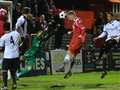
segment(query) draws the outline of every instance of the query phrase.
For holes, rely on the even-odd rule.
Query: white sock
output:
[[[71,60],[70,55],[67,54],[64,59],[64,64],[65,74],[69,72],[71,67]]]
[[[11,78],[11,74],[9,70],[8,71],[8,80],[12,79]]]

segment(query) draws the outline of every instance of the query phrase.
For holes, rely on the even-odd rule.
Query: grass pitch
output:
[[[49,75],[44,76],[30,77],[20,78],[20,80],[18,82],[18,89],[16,90],[120,90],[120,71],[116,72],[109,72],[109,74],[105,77],[107,78],[101,79],[100,80],[100,75],[102,75],[98,72],[87,73],[73,74],[73,76],[71,78],[67,79],[63,79],[63,75],[55,75],[49,76],[51,75],[47,76]],[[11,86],[11,81],[9,81],[9,86]],[[0,84],[1,86],[1,82]],[[9,90],[11,90],[10,88]]]

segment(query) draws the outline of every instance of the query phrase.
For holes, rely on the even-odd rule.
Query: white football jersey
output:
[[[114,20],[110,22],[105,25],[103,31],[105,31],[107,35],[107,37],[106,41],[111,39],[111,38],[115,36],[120,37],[120,22],[116,20]]]
[[[27,35],[27,21],[22,14],[17,20],[15,27],[16,30],[19,30],[21,36],[24,37]]]
[[[10,32],[4,35],[0,38],[0,47],[3,47],[5,49],[4,54],[4,58],[8,59],[17,58],[19,57],[19,49],[20,39],[20,35],[17,31],[14,31]]]

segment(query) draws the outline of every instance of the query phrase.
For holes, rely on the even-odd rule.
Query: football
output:
[[[65,11],[61,11],[59,14],[59,18],[64,19],[66,16],[66,12]]]

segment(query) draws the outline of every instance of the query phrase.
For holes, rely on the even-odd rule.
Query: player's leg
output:
[[[12,89],[16,89],[17,87],[16,77],[17,78],[16,72],[17,74],[17,70],[19,67],[19,59],[17,58],[13,60],[11,60],[11,65],[10,69],[11,75],[13,82],[13,84]]]
[[[73,51],[75,52],[71,54],[73,54],[71,61],[71,69],[70,67],[71,71],[75,63],[75,59],[78,53],[80,53],[80,49],[83,47],[81,46],[77,49]]]
[[[64,78],[69,78],[72,74],[72,72],[71,71],[74,64],[74,59],[75,55],[70,51],[68,50],[67,54],[64,59],[64,62],[65,74]]]
[[[103,71],[101,77],[102,80],[107,74],[107,67],[106,69],[107,62],[107,58],[104,58],[103,63]]]
[[[103,65],[103,71],[101,77],[102,78],[103,78],[107,75],[106,68],[106,64],[107,60],[106,62],[107,55],[106,54],[110,51],[108,51],[110,48],[109,44],[106,42],[104,46],[104,47],[101,48],[100,51],[99,55],[97,59],[94,63],[96,64],[100,62],[102,57],[104,56]]]
[[[110,52],[112,47],[113,47],[118,43],[114,40],[110,40],[106,42],[105,49],[104,48],[105,53],[103,61],[103,72],[101,76],[101,78],[104,78],[107,74],[107,67],[106,69],[107,61],[107,56]]]
[[[71,56],[67,53],[64,59],[64,66],[65,72],[64,70],[65,74],[69,72],[71,65]]]
[[[13,80],[13,84],[12,89],[16,89],[17,88],[16,75],[16,70],[10,70],[12,79]]]
[[[4,83],[2,88],[0,89],[3,90],[8,90],[7,81],[7,76],[8,78],[7,71],[3,70],[3,83]]]
[[[13,82],[13,87],[17,88],[16,87],[17,83],[16,82],[16,70],[15,69],[11,69],[10,71]]]
[[[80,48],[74,49],[74,54],[72,51],[72,55],[71,64],[70,71],[71,71],[75,63],[75,59],[78,53],[80,53],[80,49],[83,47],[81,46],[78,47]]]
[[[8,74],[9,62],[9,60],[5,59],[4,59],[2,63],[2,71],[3,83],[3,88],[2,86],[1,90],[8,90],[8,82],[7,84]]]
[[[73,69],[74,63],[74,58],[71,58],[69,54],[66,54],[65,59],[64,57],[64,61],[56,71],[57,72],[66,72],[71,71],[72,67]],[[68,70],[67,71],[67,69],[68,69]]]
[[[69,69],[67,73],[66,72],[64,78],[68,78],[72,76],[72,71],[71,71],[75,63],[74,58],[71,59],[71,60]]]
[[[66,71],[65,73],[65,77],[69,77],[73,74],[72,73],[71,71],[75,63],[75,58],[78,53],[80,53],[80,49],[82,48],[82,44],[81,43],[77,44],[77,43],[73,45],[72,44],[70,48],[69,46],[68,53],[68,54],[70,57],[69,61],[70,59],[70,63],[68,64],[70,64],[68,68],[69,68],[66,74]],[[79,42],[79,41],[78,40],[78,42]],[[80,46],[80,44],[81,44],[81,45]]]
[[[105,51],[103,47],[101,50],[100,48],[100,53],[98,57],[98,60],[102,60],[101,59]]]
[[[102,55],[100,54],[102,56],[99,56],[99,59],[100,61],[103,55],[103,71],[101,77],[102,80],[107,74],[107,67],[106,69],[107,61],[107,56],[109,52],[111,49],[111,44],[108,40],[105,44],[104,48],[100,50],[102,50],[101,53],[102,51]]]
[[[63,62],[56,71],[57,72],[68,72],[70,70],[68,70],[70,67],[70,58],[71,58],[69,54],[66,54],[64,58],[64,61]]]
[[[105,54],[106,48],[105,50],[106,46],[105,46],[101,48],[100,49],[98,57],[94,62],[96,64],[98,64],[101,60],[104,54]]]
[[[72,70],[73,67],[75,63],[75,58],[73,58],[71,62],[71,65],[70,69]]]

